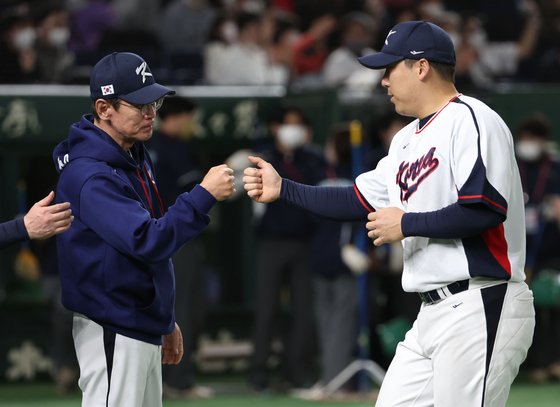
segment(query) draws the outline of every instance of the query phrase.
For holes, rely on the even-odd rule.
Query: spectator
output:
[[[219,83],[222,79],[224,75],[228,75],[228,68],[226,64],[227,56],[227,51],[232,44],[237,41],[238,35],[238,29],[234,20],[224,15],[220,15],[214,21],[209,36],[208,41],[204,48],[204,57],[205,61],[204,68],[204,76],[207,83],[212,84]]]
[[[249,13],[241,13],[236,19],[238,35],[237,40],[225,48],[221,57],[207,60],[207,70],[214,73],[213,77],[208,78],[211,84],[220,85],[255,85],[278,84],[286,84],[288,79],[288,73],[282,65],[272,65],[265,50],[261,45],[260,31],[262,19],[260,15]],[[220,67],[215,65],[220,63]]]
[[[115,26],[116,20],[115,11],[111,2],[107,0],[89,0],[84,4],[76,8],[72,11],[70,19],[71,31],[71,35],[69,45],[69,49],[76,53],[76,54],[87,62],[92,58],[94,63],[97,59],[95,55],[91,58],[88,58],[88,53],[94,53],[99,45],[104,33]]]
[[[256,287],[254,335],[254,351],[251,362],[250,385],[259,392],[270,387],[270,376],[268,362],[274,337],[279,303],[286,279],[289,285],[290,313],[290,327],[284,331],[283,350],[281,363],[284,377],[292,387],[305,388],[313,384],[313,317],[312,284],[309,253],[313,220],[305,211],[281,202],[256,207],[265,211],[257,221],[258,246],[256,250]],[[262,155],[273,162],[284,176],[294,177],[301,182],[315,184],[324,177],[325,165],[321,154],[310,145],[311,137],[310,127],[303,113],[298,109],[289,107],[283,110],[277,127],[273,128],[274,144],[267,150],[263,151]]]
[[[183,328],[184,356],[181,362],[176,365],[164,366],[162,371],[163,379],[163,394],[165,398],[176,399],[208,398],[214,393],[210,388],[195,384],[195,362],[194,358],[205,315],[206,306],[205,287],[207,263],[204,243],[199,238],[188,242],[173,255],[176,287],[175,317],[178,324]],[[169,208],[181,193],[189,191],[202,180],[203,174],[187,143],[192,135],[194,117],[196,106],[191,100],[180,97],[169,97],[158,113],[159,123],[157,132],[147,145],[155,166],[155,170],[159,180],[158,186],[165,208]]]
[[[0,83],[26,83],[35,82],[38,78],[37,59],[34,47],[36,36],[35,28],[31,19],[28,15],[10,14],[2,18],[0,53],[3,57],[0,66]]]
[[[121,30],[140,30],[152,32],[156,33],[160,25],[160,12],[161,0],[113,0],[112,2],[115,13],[117,17],[117,28]]]
[[[520,63],[531,56],[535,49],[541,27],[540,11],[537,4],[532,0],[524,0],[527,6],[526,10],[527,14],[525,23],[521,31],[518,41],[500,42],[489,41],[479,18],[472,16],[464,21],[460,40],[457,49],[458,70],[459,75],[467,75],[474,85],[479,88],[487,88],[491,86],[497,81],[516,77]],[[459,76],[458,81],[465,80]]]
[[[527,243],[526,274],[533,280],[538,279],[541,271],[554,272],[560,276],[560,257],[556,243],[560,240],[560,164],[547,147],[550,140],[550,127],[547,119],[540,115],[532,115],[523,120],[517,131],[516,152],[525,198],[525,208]],[[534,341],[530,349],[528,359],[530,367],[529,378],[532,382],[541,383],[549,379],[560,379],[560,351],[558,347],[560,340],[560,312],[558,308],[542,306],[535,300],[536,320]]]
[[[274,17],[274,27],[271,41],[267,48],[268,56],[271,64],[276,66],[284,71],[285,84],[289,84],[293,78],[294,67],[293,58],[294,45],[300,34],[295,22],[293,16],[286,14],[279,14]]]
[[[323,68],[323,76],[326,83],[333,85],[346,85],[352,87],[358,86],[362,88],[371,89],[378,84],[381,78],[381,72],[370,70],[364,67],[358,62],[357,57],[376,52],[370,47],[374,40],[376,29],[375,21],[365,13],[355,12],[345,16],[342,21],[342,29],[339,47],[332,52],[328,57]]]
[[[165,7],[162,17],[159,23],[160,27],[159,33],[161,42],[165,50],[169,53],[202,52],[207,41],[213,21],[216,16],[214,8],[209,5],[207,0],[174,0]]]
[[[37,15],[36,24],[37,39],[35,43],[35,50],[37,58],[37,64],[39,79],[41,82],[52,83],[60,83],[71,82],[73,74],[72,70],[74,65],[74,55],[68,51],[68,42],[70,35],[70,30],[68,22],[68,12],[63,6],[46,6],[44,10]]]
[[[336,27],[337,23],[337,18],[329,14],[325,14],[313,20],[309,29],[302,35],[298,39],[294,45],[294,73],[299,82],[303,84],[308,84],[321,83],[320,74],[328,54],[328,48],[327,41],[328,37]]]
[[[560,2],[547,0],[540,2],[542,9],[543,23],[543,27],[538,48],[535,52],[535,56],[537,60],[536,64],[532,61],[535,70],[533,78],[538,81],[545,82],[558,82],[558,72],[560,72]]]
[[[357,342],[357,283],[355,275],[368,271],[369,264],[366,254],[359,251],[354,244],[354,238],[357,231],[363,231],[363,225],[359,223],[343,222],[317,218],[312,240],[311,263],[313,274],[313,291],[314,308],[320,354],[320,386],[315,386],[311,389],[300,393],[301,397],[314,399],[323,397],[323,386],[327,385],[346,367],[353,361]],[[327,178],[320,182],[320,186],[353,186],[350,133],[347,123],[337,129],[328,141],[325,150],[328,161]]]

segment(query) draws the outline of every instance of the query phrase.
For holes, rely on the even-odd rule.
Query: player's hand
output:
[[[369,214],[368,217],[369,222],[365,225],[368,231],[368,235],[373,241],[374,245],[379,246],[383,244],[396,242],[405,238],[402,233],[401,222],[404,213],[401,209],[393,207],[378,210]]]
[[[235,192],[234,175],[234,171],[225,164],[222,164],[211,168],[205,176],[200,185],[206,189],[211,194],[212,194],[217,201],[222,201],[231,196]]]
[[[269,203],[275,201],[279,198],[281,189],[282,179],[272,165],[260,157],[252,156],[247,157],[251,163],[255,165],[258,168],[246,168],[244,171],[244,178],[243,176],[244,187],[249,197],[259,203]]]
[[[30,239],[44,239],[68,230],[74,218],[68,202],[52,205],[50,205],[54,198],[54,193],[52,190],[46,197],[34,204],[27,214],[23,218],[25,227]]]
[[[183,340],[181,331],[178,325],[175,322],[175,328],[171,334],[163,336],[162,351],[162,364],[178,364],[181,360],[183,356]]]

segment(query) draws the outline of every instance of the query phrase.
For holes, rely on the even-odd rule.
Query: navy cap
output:
[[[366,67],[373,69],[381,69],[404,59],[411,59],[418,60],[424,58],[430,61],[451,65],[455,65],[456,60],[454,47],[450,36],[441,28],[435,24],[423,21],[409,21],[395,25],[389,32],[385,40],[384,45],[380,52],[358,58],[359,62]]]
[[[118,98],[134,104],[146,104],[154,102],[166,95],[171,95],[176,93],[171,89],[156,83],[154,78],[146,62],[139,55],[128,52],[115,52],[104,57],[93,67],[90,78],[90,96],[93,100],[102,99],[113,99]]]

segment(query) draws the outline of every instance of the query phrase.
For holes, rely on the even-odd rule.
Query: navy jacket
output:
[[[25,227],[24,222],[22,217],[17,219],[2,223],[0,223],[0,248],[3,248],[17,242],[20,242],[29,239],[29,236]]]
[[[94,125],[92,115],[85,115],[81,121],[70,126],[69,137],[55,148],[53,157],[60,176],[57,188],[57,201],[69,201],[75,218],[69,231],[57,236],[59,267],[62,290],[62,302],[69,310],[82,314],[113,332],[154,344],[161,344],[161,336],[170,333],[174,327],[175,282],[171,256],[180,246],[200,233],[209,223],[208,212],[216,201],[210,193],[198,185],[189,193],[182,193],[165,214],[154,182],[153,167],[143,143],[136,143],[131,150],[133,158],[122,149],[103,131]]]

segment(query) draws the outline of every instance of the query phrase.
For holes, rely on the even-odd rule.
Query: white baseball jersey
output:
[[[513,140],[509,129],[497,113],[475,98],[460,95],[451,100],[443,107],[419,130],[419,120],[415,120],[395,135],[388,154],[375,169],[356,178],[356,187],[373,208],[398,207],[407,212],[424,212],[435,211],[454,203],[482,203],[508,217],[504,223],[479,235],[460,239],[440,239],[421,237],[408,237],[403,240],[404,254],[403,289],[410,292],[423,292],[439,288],[456,281],[476,277],[484,277],[514,281],[524,281],[525,245],[525,233],[523,195],[518,168],[514,156]]]

